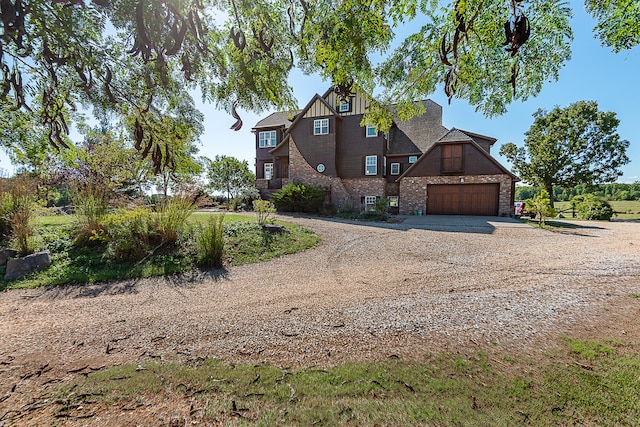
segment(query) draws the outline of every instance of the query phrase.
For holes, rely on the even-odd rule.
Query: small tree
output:
[[[293,183],[284,187],[276,193],[272,194],[271,199],[279,211],[292,212],[320,212],[323,206],[326,194],[324,189],[321,187],[306,185],[302,183]]]
[[[389,198],[377,198],[375,203],[374,206],[374,211],[379,218],[382,219],[386,219],[387,214],[389,210]]]
[[[527,211],[537,214],[536,215],[539,219],[539,225],[541,228],[544,223],[545,217],[554,217],[557,213],[555,209],[551,205],[550,197],[546,190],[542,190],[540,194],[534,199],[527,199],[525,203]]]
[[[255,175],[249,170],[249,166],[247,160],[241,161],[233,157],[221,155],[217,155],[214,160],[206,159],[207,166],[206,169],[206,174],[209,182],[208,187],[213,191],[220,191],[225,193],[229,199],[236,199],[241,193],[245,192],[254,185]]]

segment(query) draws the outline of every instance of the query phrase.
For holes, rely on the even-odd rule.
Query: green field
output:
[[[614,219],[640,220],[640,201],[609,201],[615,213]],[[571,209],[570,202],[566,201],[554,203],[556,209],[562,213],[567,218],[571,218]]]

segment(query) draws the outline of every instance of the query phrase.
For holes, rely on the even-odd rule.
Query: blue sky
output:
[[[615,111],[620,122],[618,129],[621,138],[632,142],[627,153],[632,162],[622,168],[624,174],[618,182],[640,182],[640,83],[638,76],[640,69],[640,47],[617,54],[602,46],[593,36],[594,21],[585,11],[583,1],[572,0],[571,5],[574,12],[572,23],[575,38],[572,51],[572,58],[561,71],[558,82],[547,83],[538,97],[523,103],[517,102],[510,105],[506,114],[496,118],[489,119],[478,113],[463,100],[453,99],[450,106],[441,88],[429,97],[443,106],[443,124],[449,128],[454,127],[492,136],[498,139],[491,153],[509,168],[507,161],[497,155],[500,145],[509,142],[522,145],[525,133],[533,122],[532,114],[540,108],[549,110],[557,106],[565,107],[580,100],[596,100],[601,111]],[[196,97],[197,105],[205,115],[205,132],[201,139],[200,154],[213,159],[217,154],[233,156],[242,160],[247,160],[253,170],[255,151],[255,136],[250,132],[253,125],[272,111],[267,111],[259,115],[240,111],[244,125],[238,133],[229,129],[235,120],[225,112],[217,110],[211,104],[204,104]],[[316,76],[307,76],[295,70],[290,80],[300,107],[304,106],[315,93],[323,94],[330,84]],[[12,173],[13,169],[4,155],[0,155],[0,167]]]

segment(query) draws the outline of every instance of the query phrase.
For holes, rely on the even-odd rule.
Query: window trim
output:
[[[375,126],[367,125],[366,128],[365,136],[368,138],[378,137],[378,132],[376,127]],[[369,133],[370,129],[373,129],[375,132],[375,134],[371,134]]]
[[[394,162],[390,164],[390,175],[400,175],[400,165],[402,165],[398,162]],[[394,173],[394,165],[397,169]]]
[[[369,176],[373,176],[378,175],[378,156],[376,155],[367,155],[369,156],[365,156],[365,175]],[[375,167],[375,171],[374,173],[370,173],[369,171],[369,167]],[[370,164],[369,160],[373,160],[374,162]]]
[[[274,163],[272,162],[265,162],[263,166],[263,177],[268,180],[273,179],[274,171]],[[267,178],[267,166],[270,165],[270,176],[271,177]]]
[[[313,124],[314,128],[314,135],[327,135],[329,132],[329,120],[330,119],[327,118],[323,119],[315,119]],[[326,131],[324,133],[323,131],[326,127]],[[326,123],[326,126],[323,126],[324,123]]]
[[[375,204],[378,198],[377,196],[365,195],[363,201],[363,206],[365,211],[367,211],[375,209]]]
[[[275,130],[271,130],[267,131],[260,131],[258,135],[259,144],[259,148],[268,148],[275,147],[277,144],[277,131]],[[270,134],[268,138],[267,139],[266,134]],[[271,134],[273,134],[273,138],[271,138]],[[262,138],[264,134],[265,138]]]
[[[414,156],[408,156],[408,160],[409,164],[413,164],[413,163],[417,162],[417,160],[418,156],[412,155]],[[412,160],[413,158],[413,162]]]
[[[340,102],[337,109],[339,113],[350,112],[351,110],[351,102],[346,100],[341,102]],[[343,106],[345,106],[347,107],[343,109]]]

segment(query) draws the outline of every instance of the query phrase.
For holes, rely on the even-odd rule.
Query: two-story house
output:
[[[442,107],[431,100],[422,101],[427,112],[406,122],[395,122],[387,135],[379,132],[373,127],[360,125],[370,100],[357,92],[346,101],[340,100],[332,88],[323,95],[315,95],[304,108],[295,113],[274,113],[259,121],[253,128],[256,138],[256,185],[264,198],[291,182],[300,182],[327,188],[331,203],[337,208],[369,209],[379,197],[389,198],[391,208],[401,214],[410,214],[419,210],[427,214],[496,215],[507,216],[512,214],[516,177],[490,155],[491,146],[496,142],[494,138],[456,129],[449,130],[442,125]]]

